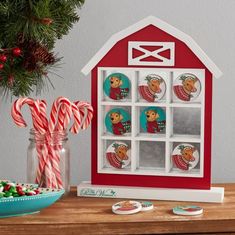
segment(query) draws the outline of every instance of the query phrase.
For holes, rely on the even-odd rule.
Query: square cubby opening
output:
[[[181,71],[177,71],[173,72],[173,75],[171,83],[172,85],[172,96],[171,101],[174,103],[202,103],[204,94],[204,77],[205,75],[203,70],[196,70],[198,71],[192,70],[183,70]]]
[[[117,171],[126,171],[130,170],[131,166],[131,141],[125,140],[103,140],[102,144],[103,146],[100,152],[102,152],[100,160],[100,166],[102,170]]]
[[[165,137],[166,129],[166,109],[165,107],[161,107],[151,106],[146,107],[140,106],[142,107],[136,107],[136,122],[137,126],[136,131],[136,135],[142,137],[146,137],[161,138]]]
[[[203,160],[201,156],[201,147],[200,143],[194,143],[188,142],[184,141],[186,142],[171,142],[170,145],[171,150],[170,153],[171,153],[170,158],[170,173],[172,173],[178,175],[193,175],[191,174],[199,175],[200,173],[200,167],[201,163],[199,163]]]
[[[103,125],[98,123],[98,125],[100,125],[104,127],[103,131],[103,135],[110,136],[116,136],[117,138],[121,138],[121,136],[131,136],[131,107],[129,106],[120,106],[110,105],[106,105],[101,107],[103,108],[102,115],[102,120],[104,124]]]
[[[102,79],[100,79],[101,85],[100,83],[100,88],[102,89],[101,96],[101,100],[103,101],[116,102],[131,102],[132,96],[132,82],[134,74],[134,72],[133,71],[123,70],[103,70],[102,73]]]
[[[177,136],[178,135],[197,136],[199,137],[201,133],[201,112],[200,108],[178,107],[174,107],[172,112],[173,116],[172,118],[173,120],[173,135]]]
[[[139,159],[137,166],[137,170],[146,170],[155,171],[152,173],[164,172],[165,170],[165,142],[149,141],[138,141],[137,145],[139,154]]]
[[[167,81],[169,78],[169,72],[159,71],[147,70],[149,71],[139,71],[137,74],[138,79],[137,80],[137,88],[138,92],[137,99],[138,102],[147,103],[151,102],[156,103],[165,103],[166,101]]]

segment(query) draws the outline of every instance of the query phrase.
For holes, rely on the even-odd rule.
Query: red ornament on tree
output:
[[[0,64],[0,69],[1,71],[4,67],[4,65],[2,64]]]
[[[21,54],[21,49],[17,47],[15,48],[14,49],[13,47],[12,52],[15,57],[19,57]]]
[[[3,54],[1,55],[0,56],[0,61],[4,63],[6,62],[7,58],[7,56]]]

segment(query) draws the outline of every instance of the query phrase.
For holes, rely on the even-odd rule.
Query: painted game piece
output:
[[[121,108],[113,108],[115,109],[111,109],[106,115],[105,120],[105,124],[108,132],[109,132],[115,135],[122,135],[131,131],[131,118],[129,113],[123,109]]]
[[[148,201],[140,201],[142,207],[141,211],[149,211],[153,209],[154,207],[152,202]]]
[[[198,164],[199,160],[199,153],[197,149],[192,145],[190,144],[183,143],[175,147],[172,154],[172,159],[174,166],[181,170],[185,171],[189,171],[195,167]]]
[[[165,112],[162,108],[156,107],[148,107],[141,112],[140,118],[140,122],[141,128],[145,131],[143,132],[152,133],[159,133],[164,131],[165,129],[166,121],[166,117]]]
[[[174,208],[173,209],[173,213],[177,215],[181,215],[190,216],[199,215],[203,213],[203,208],[202,208],[198,206],[191,205],[189,206],[178,206]]]
[[[127,97],[129,93],[130,89],[130,82],[127,76],[121,73],[112,73],[112,74],[108,76],[105,80],[103,85],[104,93],[110,98],[114,100],[121,100]]]
[[[120,169],[127,167],[130,163],[131,160],[130,155],[130,149],[128,145],[126,143],[122,142],[114,142],[107,148],[106,153],[106,158],[111,166],[115,168]]]
[[[153,102],[161,100],[164,96],[166,91],[166,84],[164,80],[161,76],[154,74],[151,74],[147,75],[144,81],[145,83],[139,85],[138,89],[139,91],[140,96],[144,99],[149,102]]]
[[[201,84],[199,79],[194,75],[190,73],[186,73],[177,77],[174,81],[173,88],[174,92],[178,99],[182,100],[183,101],[192,101],[196,99],[199,95],[201,91]]]
[[[123,215],[134,214],[140,212],[142,208],[141,203],[137,201],[122,201],[120,202],[119,202],[113,205],[112,208],[113,213]]]

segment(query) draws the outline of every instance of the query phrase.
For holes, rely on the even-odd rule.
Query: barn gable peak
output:
[[[171,25],[163,21],[156,17],[152,16],[149,16],[145,18],[123,30],[117,33],[110,37],[110,38],[103,46],[91,59],[82,69],[82,73],[86,75],[92,70],[107,53],[117,42],[130,35],[150,25],[152,25],[162,30],[178,39],[186,44],[201,61],[208,69],[212,73],[214,77],[222,77],[222,72],[192,38],[188,35]]]

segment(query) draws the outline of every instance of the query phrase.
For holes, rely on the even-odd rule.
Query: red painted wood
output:
[[[97,102],[98,98],[97,93],[97,69],[93,69],[95,70],[92,70],[92,80],[91,85],[92,83],[91,96],[91,101],[93,109],[94,109],[92,122],[91,127],[91,158],[92,156],[91,163],[91,181],[93,184],[96,180],[98,175],[97,170],[98,165],[97,160],[97,155],[98,151],[97,144]]]
[[[136,186],[147,187],[181,188],[204,189],[209,189],[211,184],[211,133],[212,111],[212,75],[203,64],[184,43],[163,31],[151,25],[150,25],[118,42],[104,57],[92,71],[92,104],[95,111],[92,126],[92,184],[111,185]],[[168,68],[180,68],[205,69],[206,82],[205,85],[206,94],[205,99],[205,116],[204,131],[205,129],[204,138],[204,178],[178,177],[153,176],[109,174],[101,174],[97,172],[97,98],[97,67],[146,67],[144,66],[128,66],[128,59],[127,55],[128,41],[144,41],[175,42],[175,66]],[[162,67],[156,66],[153,68],[160,68]]]

